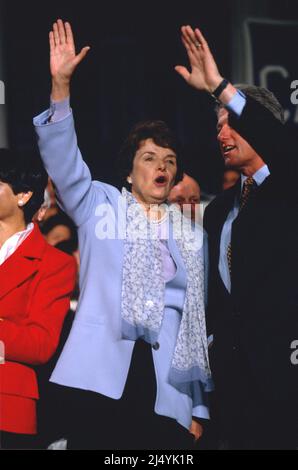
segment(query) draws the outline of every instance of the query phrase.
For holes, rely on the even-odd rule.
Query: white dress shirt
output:
[[[22,231],[18,232],[13,235],[7,240],[5,242],[0,249],[0,266],[11,256],[31,233],[34,227],[34,223],[30,223],[24,231]]]
[[[227,255],[228,247],[231,243],[232,225],[239,213],[239,198],[238,194],[235,198],[234,205],[229,213],[222,230],[220,244],[219,269],[220,275],[225,286],[228,291],[231,292],[231,281]],[[260,186],[270,174],[270,172],[267,165],[264,165],[252,176],[257,186]],[[244,181],[248,178],[241,174],[241,193],[243,187]]]

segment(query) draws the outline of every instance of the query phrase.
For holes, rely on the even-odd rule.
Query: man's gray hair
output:
[[[284,110],[280,103],[274,94],[266,88],[262,87],[258,87],[253,85],[239,84],[235,84],[234,87],[242,91],[247,95],[259,102],[262,106],[269,110],[275,117],[277,119],[283,124],[285,123]]]
[[[264,107],[270,111],[274,116],[277,119],[283,124],[285,123],[284,110],[280,103],[276,97],[272,92],[265,88],[252,85],[242,84],[233,84],[233,86],[239,90],[244,92],[248,96],[257,101]],[[216,109],[217,114],[219,110],[223,105],[219,104]]]

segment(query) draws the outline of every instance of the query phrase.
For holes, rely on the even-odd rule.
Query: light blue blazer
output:
[[[121,399],[129,369],[134,345],[133,341],[121,339],[121,314],[120,310],[122,286],[123,240],[115,238],[99,240],[96,234],[101,220],[100,205],[105,204],[110,217],[117,218],[119,191],[113,186],[92,180],[89,169],[83,160],[78,147],[72,114],[57,122],[47,123],[50,111],[46,111],[34,119],[40,153],[49,175],[56,185],[58,197],[64,210],[74,221],[78,228],[81,263],[80,272],[80,296],[76,315],[72,329],[61,356],[51,377],[51,381],[66,386],[97,392],[115,399]],[[159,338],[160,350],[152,350],[157,385],[157,393],[155,407],[155,413],[173,418],[183,426],[189,428],[193,416],[208,418],[208,410],[203,391],[201,405],[193,408],[191,399],[167,383],[167,375],[169,371],[180,321],[180,315],[176,310],[166,309]],[[169,238],[169,250],[177,266],[186,272],[174,238]]]

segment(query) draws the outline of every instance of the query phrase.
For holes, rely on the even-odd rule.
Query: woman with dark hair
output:
[[[83,391],[74,392],[80,400],[73,413],[73,423],[69,432],[69,449],[190,449],[194,446],[192,434],[198,439],[201,433],[200,418],[208,419],[206,394],[212,386],[208,361],[204,306],[204,266],[201,229],[192,230],[191,224],[182,219],[180,209],[167,205],[167,198],[172,187],[182,175],[177,142],[167,125],[160,121],[147,121],[134,126],[122,149],[120,163],[126,186],[121,193],[114,187],[98,181],[92,182],[90,173],[78,149],[72,114],[69,105],[70,81],[75,68],[87,53],[87,47],[77,56],[70,25],[59,20],[50,34],[52,87],[51,109],[36,118],[35,123],[42,159],[56,187],[63,209],[74,221],[78,228],[81,259],[80,296],[78,309],[71,332],[51,379],[55,383]]]
[[[62,324],[69,307],[69,298],[74,286],[76,269],[74,259],[53,248],[44,241],[37,225],[30,222],[42,204],[47,180],[47,175],[40,162],[27,155],[21,155],[11,150],[1,149],[0,154],[0,339],[3,355],[3,362],[0,366],[0,446],[5,449],[35,448],[34,437],[37,431],[36,420],[36,401],[38,397],[38,389],[35,371],[31,366],[46,363],[54,353],[58,344]]]

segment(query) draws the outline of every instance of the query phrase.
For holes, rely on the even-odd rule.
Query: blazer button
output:
[[[153,344],[152,347],[155,351],[159,350],[160,346],[161,345],[157,342]]]

